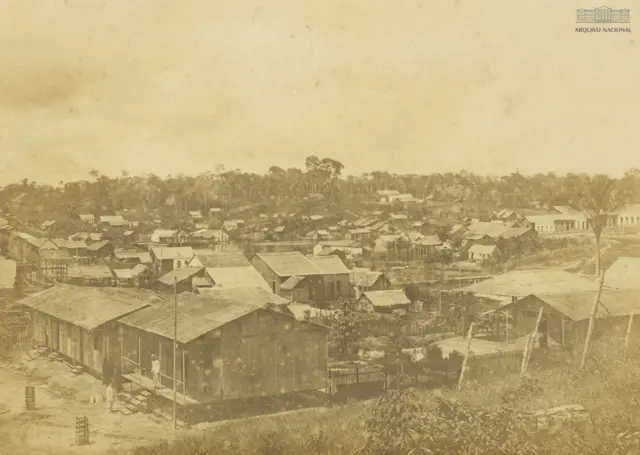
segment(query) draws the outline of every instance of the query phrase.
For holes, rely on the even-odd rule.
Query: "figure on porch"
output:
[[[152,354],[152,367],[153,381],[153,385],[154,389],[155,389],[159,388],[160,384],[160,362],[158,358],[157,358],[155,354]]]

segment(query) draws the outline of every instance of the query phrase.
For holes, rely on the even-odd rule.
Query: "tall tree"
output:
[[[594,235],[595,241],[595,273],[598,277],[601,272],[600,246],[602,233],[608,224],[614,224],[613,217],[616,211],[623,207],[629,199],[629,193],[626,186],[620,181],[605,175],[590,176],[586,175],[570,175],[567,176],[573,195],[572,202],[583,214]]]

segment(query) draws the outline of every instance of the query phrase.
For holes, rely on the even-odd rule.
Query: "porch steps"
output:
[[[123,397],[125,401],[124,409],[131,414],[139,412],[145,412],[148,408],[148,401],[151,394],[142,392],[141,393],[134,395],[128,393],[124,393]]]

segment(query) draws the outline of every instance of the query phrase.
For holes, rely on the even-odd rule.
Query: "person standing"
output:
[[[158,358],[157,358],[155,354],[152,354],[152,367],[153,381],[153,385],[154,389],[155,389],[159,388],[160,384],[160,362]]]
[[[109,410],[109,412],[113,412],[113,409],[116,398],[116,392],[114,387],[112,383],[109,383],[109,384],[106,390],[106,399],[108,404]]]

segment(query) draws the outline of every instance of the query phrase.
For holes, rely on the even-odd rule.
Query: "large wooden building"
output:
[[[32,310],[33,339],[51,350],[60,354],[69,362],[83,367],[92,374],[101,377],[105,374],[105,368],[112,372],[120,358],[120,345],[115,320],[119,318],[149,305],[158,299],[154,294],[139,289],[103,287],[98,288],[77,286],[65,284],[58,284],[52,287],[24,298],[19,302]]]
[[[178,356],[175,375],[173,371],[174,303],[169,302],[144,308],[119,320],[123,345],[122,370],[126,379],[170,400],[173,396],[170,391],[175,377],[179,404],[195,405],[236,399],[285,394],[326,387],[328,329],[310,322],[298,321],[282,307],[288,301],[262,288],[215,288],[202,295],[186,293],[177,295],[177,328]],[[162,388],[153,389],[151,375],[152,354],[160,360]]]
[[[538,330],[544,337],[562,345],[571,345],[584,342],[588,329],[590,313],[596,296],[596,292],[567,294],[530,295],[514,301],[501,308],[511,314],[513,325],[513,336],[518,337],[534,331],[538,315],[541,308],[543,312]],[[594,333],[595,338],[612,336],[621,338],[625,335],[630,314],[635,313],[640,313],[640,292],[636,290],[632,291],[616,291],[604,290],[600,298],[600,304],[598,308]],[[638,338],[640,334],[640,324],[634,324],[633,328],[634,338]]]

